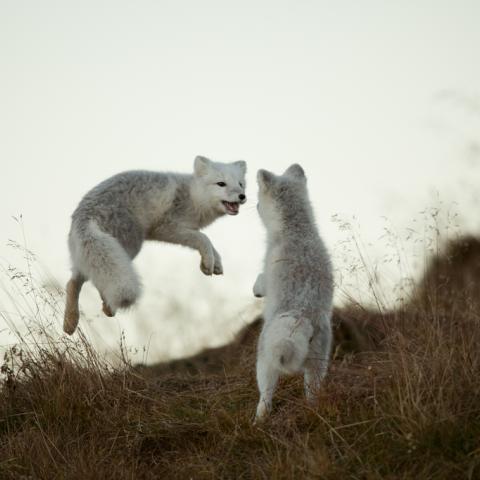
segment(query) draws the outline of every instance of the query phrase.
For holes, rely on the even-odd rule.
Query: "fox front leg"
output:
[[[264,273],[260,273],[257,278],[255,284],[254,283],[253,290],[254,296],[260,298],[265,296],[266,294],[265,274]]]
[[[158,232],[154,232],[153,238],[175,244],[186,246],[198,251],[201,257],[200,269],[205,275],[222,274],[223,270],[220,256],[213,246],[211,242],[207,236],[198,230],[183,228],[178,228],[175,230],[167,233],[164,231]]]

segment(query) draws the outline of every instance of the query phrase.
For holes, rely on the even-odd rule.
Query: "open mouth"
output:
[[[222,201],[223,205],[225,206],[226,210],[229,215],[237,215],[239,212],[239,204],[238,202],[234,202]]]

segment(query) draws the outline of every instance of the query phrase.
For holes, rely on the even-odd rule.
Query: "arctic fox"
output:
[[[224,214],[238,215],[240,204],[246,203],[245,186],[246,163],[242,161],[230,163],[218,163],[197,155],[194,162],[194,175],[143,171],[129,171],[118,174],[102,182],[85,195],[72,216],[69,244],[72,263],[72,276],[66,287],[67,296],[63,330],[70,335],[75,331],[79,318],[78,298],[82,285],[89,278],[98,290],[103,301],[103,311],[108,316],[114,316],[117,309],[131,306],[140,294],[141,286],[131,261],[139,252],[144,240],[155,240],[187,246],[198,251],[201,257],[200,269],[205,275],[223,274],[221,258],[207,236],[199,231]]]
[[[259,338],[257,356],[257,379],[260,396],[256,414],[256,421],[260,420],[270,411],[272,398],[280,374],[303,371],[305,394],[310,402],[314,400],[321,381],[327,372],[332,338],[331,321],[333,294],[333,278],[330,257],[318,233],[308,195],[304,171],[300,165],[294,163],[280,177],[264,170],[258,171],[259,196],[258,211],[267,231],[267,250],[263,272],[258,277],[253,288],[256,297],[265,297],[264,312],[264,324]]]

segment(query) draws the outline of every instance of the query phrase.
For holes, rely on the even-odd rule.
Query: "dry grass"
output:
[[[223,366],[215,369],[137,370],[127,364],[114,369],[98,358],[83,338],[75,343],[52,344],[27,351],[13,351],[5,360],[0,398],[0,478],[88,479],[211,478],[280,479],[443,479],[480,478],[480,348],[480,241],[471,238],[452,243],[441,257],[436,258],[409,302],[394,312],[370,311],[357,306],[335,312],[339,330],[337,355],[315,409],[304,404],[299,379],[290,377],[281,382],[271,418],[258,429],[251,424],[257,398],[254,374],[254,335],[243,336],[233,347],[210,354],[210,363]],[[354,337],[357,352],[346,353]]]

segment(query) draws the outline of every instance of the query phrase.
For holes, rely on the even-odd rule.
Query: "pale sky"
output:
[[[480,175],[480,2],[472,1],[230,1],[0,1],[0,158],[2,169],[0,213],[0,256],[8,261],[18,261],[5,245],[10,238],[21,240],[21,232],[11,216],[22,214],[29,247],[61,285],[69,278],[69,263],[66,242],[70,215],[83,194],[100,181],[119,171],[138,168],[190,172],[195,155],[201,154],[219,161],[246,160],[249,168],[248,203],[237,217],[223,218],[205,231],[224,258],[225,276],[211,279],[198,272],[198,255],[176,247],[150,243],[135,261],[146,287],[137,309],[114,320],[102,317],[96,291],[87,287],[80,301],[89,320],[81,321],[99,349],[115,345],[123,328],[130,344],[140,348],[150,341],[150,359],[179,354],[205,344],[218,344],[251,317],[251,286],[261,266],[264,249],[264,233],[255,210],[255,172],[262,167],[279,173],[296,161],[305,168],[320,230],[332,252],[345,235],[331,216],[356,217],[365,244],[373,243],[372,255],[382,258],[386,247],[379,241],[386,218],[401,231],[437,198],[460,213],[462,229],[479,232],[477,191]]]

